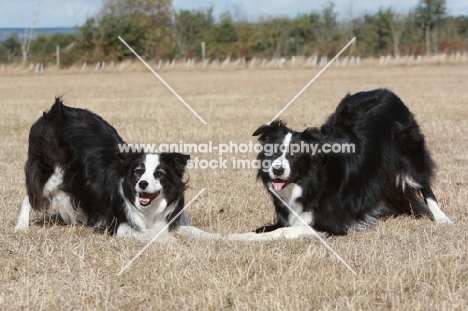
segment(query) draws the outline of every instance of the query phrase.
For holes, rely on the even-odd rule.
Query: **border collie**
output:
[[[441,211],[430,185],[434,167],[433,162],[425,145],[424,137],[411,112],[395,94],[385,89],[380,89],[346,96],[321,128],[308,128],[300,133],[289,128],[283,121],[275,120],[270,124],[259,127],[254,133],[263,147],[257,158],[261,165],[257,176],[271,193],[276,213],[277,220],[275,224],[261,227],[255,230],[256,233],[272,232],[280,228],[299,226],[310,226],[323,236],[334,235],[343,235],[354,230],[363,230],[374,225],[382,218],[403,214],[419,216],[431,214],[436,223],[451,223],[450,219]],[[341,146],[349,146],[347,152],[332,152]],[[307,234],[303,229],[295,228],[290,234]],[[287,237],[288,231],[283,229],[282,235]]]
[[[85,226],[98,229],[106,229],[112,234],[142,238],[146,232],[158,232],[173,220],[166,232],[175,230],[179,226],[188,226],[189,222],[185,213],[173,219],[184,207],[184,192],[187,186],[183,179],[186,164],[190,156],[178,153],[119,153],[119,144],[125,143],[113,127],[99,116],[87,110],[65,106],[60,98],[56,98],[55,104],[31,127],[29,138],[28,158],[25,167],[27,194],[24,198],[19,218],[15,230],[23,231],[28,229],[30,213],[32,209],[39,211],[47,210],[51,205],[57,206],[60,219],[67,224]]]

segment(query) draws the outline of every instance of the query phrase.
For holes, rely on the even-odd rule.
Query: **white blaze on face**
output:
[[[136,188],[137,192],[154,193],[161,190],[161,185],[159,181],[155,179],[154,174],[157,168],[160,164],[159,154],[147,154],[144,162],[145,168],[145,172],[140,178],[137,183]],[[140,188],[139,184],[141,181],[146,181],[149,185],[144,189]]]
[[[286,157],[287,152],[289,152],[292,137],[292,133],[287,133],[281,145],[282,155],[273,161],[269,171],[270,178],[273,180],[273,184],[274,190],[278,192],[282,190],[286,183],[282,181],[286,181],[289,179],[291,171],[289,164],[289,162]],[[280,175],[277,175],[272,171],[276,168],[281,168],[285,171]]]

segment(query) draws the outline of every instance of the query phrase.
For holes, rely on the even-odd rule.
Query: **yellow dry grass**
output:
[[[163,76],[209,124],[205,126],[194,116],[149,72],[73,74],[66,73],[31,76],[0,76],[0,138],[2,145],[0,152],[1,203],[0,214],[0,306],[2,310],[221,310],[464,310],[468,309],[467,198],[468,71],[466,67],[450,67],[396,68],[330,68],[282,115],[291,127],[298,129],[321,124],[346,93],[385,87],[397,93],[415,114],[427,138],[428,145],[438,166],[434,189],[443,209],[454,222],[454,226],[439,226],[427,219],[398,218],[389,220],[368,231],[326,240],[359,274],[355,277],[328,251],[317,241],[304,240],[255,243],[179,240],[174,243],[152,245],[120,278],[115,274],[145,245],[141,242],[114,238],[75,227],[34,225],[28,233],[14,234],[13,230],[25,190],[23,168],[26,157],[28,132],[31,125],[53,102],[53,95],[66,94],[67,105],[89,108],[110,122],[126,141],[138,143],[202,142],[225,143],[230,141],[247,143],[258,126],[269,121],[314,75],[318,70],[198,71],[162,72]],[[186,198],[190,199],[202,188],[208,189],[189,209],[194,224],[208,231],[227,233],[249,231],[274,219],[273,209],[266,191],[255,179],[255,170],[192,170]],[[224,156],[253,159],[255,154],[237,154]],[[205,159],[217,159],[218,155],[192,154]]]

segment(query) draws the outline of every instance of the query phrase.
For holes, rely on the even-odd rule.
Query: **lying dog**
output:
[[[382,218],[403,214],[420,216],[430,214],[437,223],[451,223],[450,219],[441,211],[430,185],[433,174],[434,164],[426,148],[423,135],[411,112],[395,94],[387,90],[380,89],[372,91],[347,95],[320,129],[311,128],[298,132],[288,128],[284,122],[277,120],[270,124],[261,126],[254,133],[263,147],[257,158],[261,165],[258,174],[264,185],[271,193],[277,217],[277,223],[256,229],[257,233],[272,233],[280,228],[283,232],[277,234],[284,236],[307,234],[303,229],[293,228],[290,234],[285,227],[310,226],[323,237],[330,235],[342,235],[354,230],[363,230],[374,225]],[[264,239],[247,234],[244,239]]]
[[[98,229],[105,229],[118,236],[129,236],[141,239],[146,239],[158,232],[167,233],[180,227],[189,225],[188,215],[182,212],[184,205],[184,192],[187,185],[183,180],[186,165],[190,156],[178,153],[133,153],[123,154],[119,152],[119,146],[125,143],[112,126],[97,115],[87,110],[65,106],[60,98],[56,98],[55,104],[31,127],[29,138],[28,158],[25,167],[27,194],[24,198],[19,218],[15,230],[20,231],[27,230],[29,225],[29,215],[32,209],[39,211],[46,210],[52,205],[56,205],[61,219],[67,224],[85,226]],[[203,231],[187,226],[183,231],[189,235],[192,231],[197,236],[203,235]],[[153,232],[148,237],[147,232]]]

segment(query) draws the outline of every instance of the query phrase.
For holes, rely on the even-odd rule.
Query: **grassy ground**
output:
[[[355,278],[320,242],[307,240],[249,243],[218,241],[193,241],[180,238],[176,243],[152,245],[121,277],[115,274],[145,245],[141,242],[120,239],[89,232],[83,228],[31,226],[29,233],[14,234],[13,230],[25,190],[23,168],[26,157],[28,132],[31,125],[53,102],[54,95],[64,94],[68,105],[88,108],[108,120],[127,142],[141,143],[202,142],[224,143],[229,142],[248,143],[254,130],[271,119],[315,74],[315,70],[224,71],[162,72],[163,76],[209,124],[205,126],[149,72],[122,74],[62,74],[35,76],[0,76],[0,142],[0,203],[0,309],[89,310],[242,310],[249,309],[272,310],[466,310],[468,306],[468,264],[466,223],[468,219],[466,203],[467,197],[468,72],[466,67],[450,67],[398,68],[330,68],[281,116],[295,129],[321,125],[346,93],[385,87],[395,91],[415,114],[427,138],[428,145],[438,166],[434,189],[444,211],[454,222],[454,226],[438,226],[429,220],[404,217],[389,220],[368,231],[326,240],[359,273]],[[254,159],[254,154],[225,154],[229,168],[220,170],[191,170],[187,201],[203,188],[208,189],[189,209],[194,224],[208,231],[228,233],[249,231],[274,219],[273,209],[265,190],[255,179],[255,170],[232,169],[231,158]],[[191,154],[204,159],[218,159],[216,154]]]

